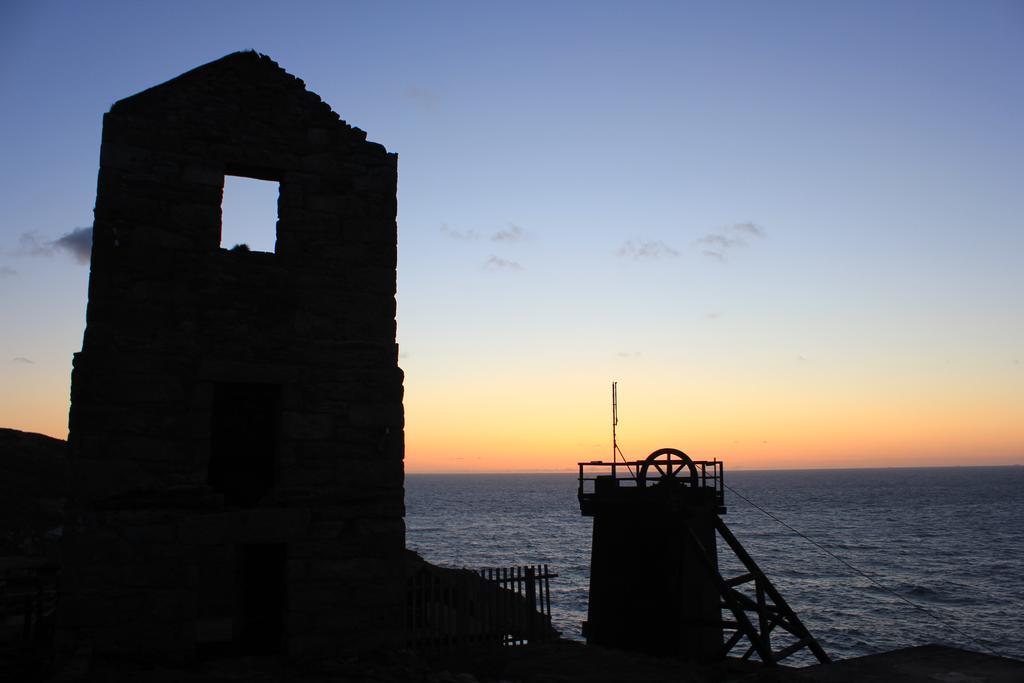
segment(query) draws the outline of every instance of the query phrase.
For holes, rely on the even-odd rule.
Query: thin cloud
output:
[[[406,97],[413,102],[420,108],[426,110],[431,111],[435,109],[440,101],[440,95],[435,91],[424,87],[413,85],[408,88],[406,92]]]
[[[50,256],[59,251],[66,252],[80,264],[88,264],[90,259],[92,242],[92,227],[77,227],[53,241],[41,241],[35,232],[23,233],[19,239],[19,246],[15,253],[24,256]]]
[[[523,270],[523,266],[519,263],[515,261],[509,260],[493,255],[484,263],[484,270],[508,270],[519,271]]]
[[[766,232],[762,227],[752,222],[743,222],[730,225],[713,232],[708,233],[693,242],[697,245],[703,247],[702,252],[705,256],[712,258],[721,262],[725,262],[729,253],[734,249],[748,246],[748,238],[761,239],[766,238]]]
[[[449,227],[447,223],[442,223],[440,229],[441,233],[452,240],[459,241],[476,241],[479,237],[478,233],[474,230],[470,229],[463,231],[453,229]]]
[[[751,222],[744,222],[742,223],[737,223],[732,226],[734,231],[748,234],[754,237],[761,238],[765,237],[765,232],[763,228]]]
[[[742,239],[736,238],[731,238],[725,235],[719,234],[708,234],[698,239],[697,243],[724,250],[737,246],[742,246],[746,244]]]
[[[515,242],[522,241],[526,235],[522,227],[511,223],[509,223],[507,229],[500,230],[491,236],[491,241],[506,242]]]
[[[23,233],[19,238],[19,243],[15,254],[19,256],[52,256],[54,252],[53,247],[48,247],[42,244],[34,231]]]
[[[16,357],[11,360],[11,363],[16,364],[34,364],[34,361],[28,358],[24,357]]]
[[[17,274],[17,270],[11,267],[7,266],[2,266],[0,269],[0,279],[11,277]]]
[[[92,240],[92,227],[79,227],[64,235],[59,238],[52,243],[56,248],[67,251],[78,262],[84,264],[89,263],[91,254]]]
[[[617,254],[622,257],[631,258],[635,260],[649,259],[672,258],[678,256],[679,252],[664,242],[659,240],[649,241],[640,241],[635,243],[631,240],[627,240],[617,251]]]
[[[705,319],[706,318],[710,320],[716,320],[720,318],[721,317],[721,313],[717,312],[710,312],[705,315]]]

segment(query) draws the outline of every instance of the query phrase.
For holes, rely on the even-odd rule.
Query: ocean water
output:
[[[884,590],[770,518],[727,489],[725,521],[829,654],[840,659],[928,643],[942,643],[1024,659],[1024,467],[932,468],[726,472],[727,485],[870,576],[896,595]],[[551,585],[553,621],[564,637],[581,639],[580,624],[586,617],[592,519],[579,514],[576,474],[492,474],[484,475],[407,475],[407,545],[432,562],[448,566],[476,568],[546,563],[560,576]],[[813,663],[808,655],[786,663]],[[916,609],[896,594],[924,608]],[[720,558],[729,552],[719,544]]]

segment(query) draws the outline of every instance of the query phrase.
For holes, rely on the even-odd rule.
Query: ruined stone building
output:
[[[240,51],[115,103],[104,118],[84,348],[74,361],[69,443],[76,486],[69,507],[60,612],[63,631],[90,642],[96,655],[188,660],[209,653],[280,652],[302,656],[399,641],[403,606],[403,389],[395,339],[397,157],[346,122],[267,56]],[[279,183],[276,247],[272,253],[232,249],[221,243],[221,203],[225,176],[241,176]]]

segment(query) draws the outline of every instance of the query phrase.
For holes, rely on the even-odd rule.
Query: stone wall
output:
[[[283,553],[282,650],[299,656],[399,641],[403,606],[401,556],[404,547],[402,378],[395,339],[397,157],[343,121],[320,98],[266,57],[248,51],[229,55],[113,105],[104,117],[86,331],[73,371],[69,445],[75,483],[66,533],[67,559],[61,609],[64,626],[91,640],[97,654],[190,659],[231,632],[237,645],[255,580],[242,559],[271,544]],[[275,253],[228,250],[220,246],[221,204],[225,174],[280,182]],[[247,487],[248,453],[267,460],[268,485],[243,504],[211,480],[211,460],[225,443],[234,444],[227,469]],[[218,585],[237,592],[208,617]],[[256,409],[222,398],[244,395],[252,387]],[[219,447],[213,433],[227,431]]]

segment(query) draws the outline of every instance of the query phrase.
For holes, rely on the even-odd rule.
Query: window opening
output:
[[[226,383],[214,385],[208,482],[214,490],[223,494],[227,504],[248,507],[255,505],[269,492],[275,482],[280,398],[280,385]]]
[[[279,188],[279,182],[238,176],[225,175],[221,213],[221,231],[220,246],[224,249],[275,253],[277,231]]]

